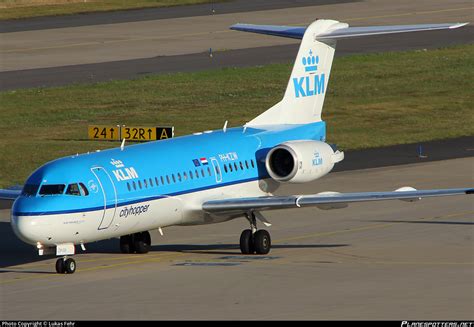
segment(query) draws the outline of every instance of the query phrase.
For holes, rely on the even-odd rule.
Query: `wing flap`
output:
[[[390,192],[372,192],[350,193],[340,193],[330,192],[322,194],[304,195],[276,196],[214,200],[203,203],[203,210],[210,213],[243,212],[254,211],[283,209],[335,204],[344,204],[358,202],[363,202],[389,200],[410,200],[427,197],[474,194],[474,188],[457,188],[455,189],[445,189],[425,190],[403,191],[399,190]]]

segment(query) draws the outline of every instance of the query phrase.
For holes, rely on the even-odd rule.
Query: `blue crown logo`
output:
[[[310,50],[308,56],[302,58],[302,62],[305,67],[305,71],[308,72],[313,72],[317,71],[317,66],[319,62],[319,56],[314,56],[312,50]]]

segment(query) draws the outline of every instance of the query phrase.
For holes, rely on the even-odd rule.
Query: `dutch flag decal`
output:
[[[207,159],[204,157],[199,159],[201,160],[200,161],[202,165],[207,165],[208,163]]]

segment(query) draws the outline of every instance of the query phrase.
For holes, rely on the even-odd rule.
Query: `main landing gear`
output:
[[[143,254],[148,253],[151,245],[151,237],[149,231],[144,231],[146,232],[137,233],[120,237],[120,249],[122,253],[132,253]]]
[[[242,232],[240,239],[240,247],[242,254],[268,254],[271,248],[271,238],[269,232],[265,230],[257,230],[255,214],[251,214],[246,217],[249,221],[252,229],[247,229]]]
[[[56,272],[59,274],[73,274],[76,270],[76,263],[74,259],[65,257],[63,258],[59,258],[56,262]]]

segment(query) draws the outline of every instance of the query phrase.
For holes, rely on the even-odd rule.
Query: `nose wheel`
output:
[[[59,274],[73,274],[76,270],[76,263],[74,259],[65,257],[63,258],[59,258],[56,262],[56,272]]]
[[[240,239],[240,248],[242,254],[254,254],[254,253],[263,255],[269,253],[271,248],[271,238],[269,232],[265,230],[257,230],[256,221],[255,216],[252,214],[247,217],[251,225],[251,229],[247,229],[242,232]]]

